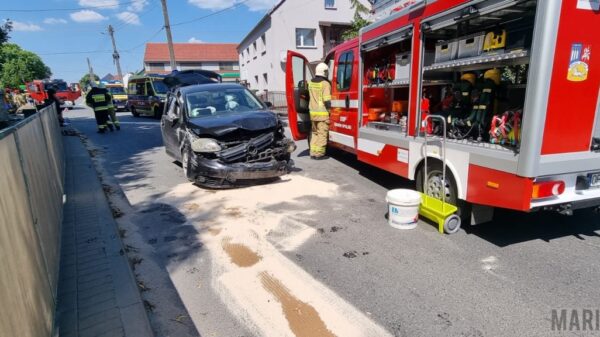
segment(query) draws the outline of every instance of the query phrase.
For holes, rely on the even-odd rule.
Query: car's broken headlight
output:
[[[191,142],[191,147],[194,152],[204,153],[221,151],[221,147],[217,142],[216,140],[208,138],[199,138]]]

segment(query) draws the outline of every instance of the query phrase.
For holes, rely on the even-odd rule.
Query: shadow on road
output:
[[[571,216],[565,216],[552,212],[542,212],[526,213],[501,209],[496,209],[493,222],[478,225],[464,227],[465,233],[475,235],[489,242],[502,247],[533,240],[543,240],[547,242],[563,237],[572,236],[584,241],[587,237],[600,237],[600,217],[591,210],[582,210]],[[402,188],[415,189],[415,182],[400,177],[394,174],[358,161],[355,155],[334,149],[330,154],[332,158],[358,171],[360,175],[387,189]]]

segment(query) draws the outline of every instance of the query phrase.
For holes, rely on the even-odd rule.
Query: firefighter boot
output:
[[[114,127],[112,123],[108,123],[108,127],[110,131],[111,132],[115,131],[114,130]]]
[[[116,123],[115,126],[116,130],[119,131],[120,131],[121,127],[120,128],[120,124]]]

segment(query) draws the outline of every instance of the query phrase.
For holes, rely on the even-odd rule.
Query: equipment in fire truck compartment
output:
[[[443,116],[447,122],[449,140],[458,140],[476,143],[485,142],[511,148],[519,148],[520,132],[527,81],[527,74],[535,14],[535,1],[521,1],[511,7],[498,10],[482,15],[474,12],[466,16],[459,12],[454,19],[455,23],[429,30],[424,24],[423,42],[425,52],[430,51],[435,53],[434,63],[423,62],[423,85],[434,80],[449,82],[444,86],[429,86],[431,99],[430,106],[425,109],[421,106],[421,120],[428,114]],[[426,131],[441,137],[440,124],[435,122],[433,129]]]

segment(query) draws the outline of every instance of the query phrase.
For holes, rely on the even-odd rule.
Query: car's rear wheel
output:
[[[139,117],[139,113],[136,110],[134,106],[131,106],[130,109],[131,112],[134,117]]]

